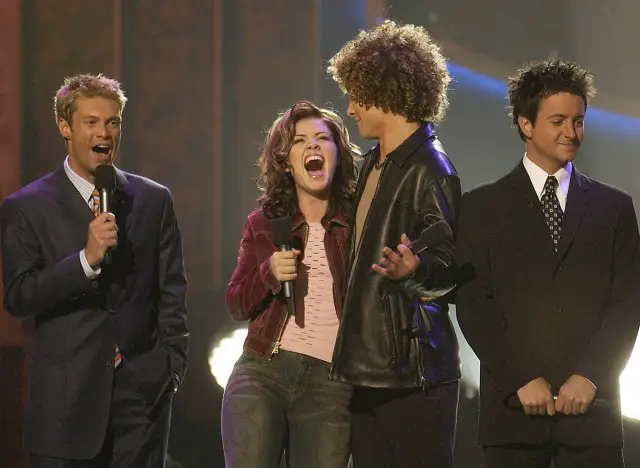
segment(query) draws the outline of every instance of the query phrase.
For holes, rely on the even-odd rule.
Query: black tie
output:
[[[563,219],[563,212],[556,194],[556,189],[558,185],[558,182],[555,176],[548,176],[544,188],[542,199],[543,208],[545,219],[549,228],[552,241],[554,245],[554,250],[557,252],[560,239]]]

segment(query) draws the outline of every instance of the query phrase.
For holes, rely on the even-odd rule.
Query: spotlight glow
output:
[[[623,415],[627,417],[640,420],[640,402],[637,395],[640,395],[640,340],[637,339],[634,349],[625,369],[620,376],[621,403]]]
[[[230,334],[220,339],[212,348],[208,360],[211,373],[218,385],[224,389],[226,385],[235,363],[242,353],[243,345],[248,332],[247,327],[237,329]]]

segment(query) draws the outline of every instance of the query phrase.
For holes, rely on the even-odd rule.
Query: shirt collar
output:
[[[94,188],[94,184],[86,180],[79,175],[70,167],[69,160],[69,156],[67,156],[64,162],[64,169],[67,176],[82,197],[85,202],[89,204],[89,199],[91,198]]]
[[[549,174],[529,159],[526,153],[523,159],[523,164],[529,176],[537,195],[540,200],[543,194],[546,181]],[[560,201],[566,200],[570,184],[571,175],[573,171],[573,166],[571,162],[568,162],[565,167],[562,168],[552,175],[555,176],[559,184],[556,192]]]

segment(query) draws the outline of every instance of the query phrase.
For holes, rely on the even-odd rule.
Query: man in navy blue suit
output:
[[[189,333],[186,324],[186,284],[180,234],[169,190],[151,180],[115,169],[115,181],[110,212],[95,213],[95,169],[101,165],[113,165],[120,142],[122,115],[126,100],[118,82],[101,75],[77,75],[66,80],[55,96],[55,118],[60,133],[66,141],[68,156],[57,170],[26,186],[7,198],[0,208],[0,226],[5,308],[15,317],[32,317],[35,321],[31,359],[31,370],[23,443],[35,468],[163,467],[166,459],[172,398],[186,374]]]

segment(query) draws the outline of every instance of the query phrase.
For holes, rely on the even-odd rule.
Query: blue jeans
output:
[[[352,392],[351,385],[328,380],[329,363],[301,354],[281,350],[270,362],[245,351],[236,364],[225,389],[222,408],[222,437],[226,468],[279,468],[285,448],[288,467],[292,468],[346,468],[349,460],[351,422],[348,407]]]

